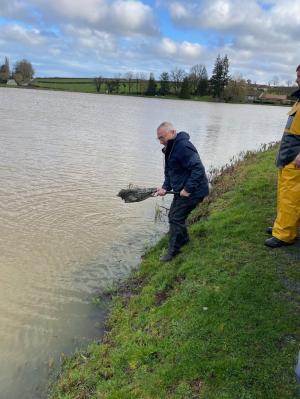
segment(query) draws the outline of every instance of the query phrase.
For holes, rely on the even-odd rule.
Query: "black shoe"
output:
[[[177,252],[172,253],[168,253],[165,255],[160,257],[159,260],[162,262],[168,262],[175,258],[179,253],[179,251]]]
[[[272,232],[273,228],[271,227],[267,227],[265,231],[266,233],[272,235]]]
[[[166,255],[160,257],[159,260],[162,262],[168,262],[170,261],[175,257],[170,254],[166,254]]]
[[[295,243],[293,242],[287,242],[280,240],[275,237],[268,238],[270,239],[265,240],[264,244],[269,247],[272,248],[279,248],[279,247],[292,245]]]

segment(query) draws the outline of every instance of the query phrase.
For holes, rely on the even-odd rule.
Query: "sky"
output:
[[[123,76],[128,72],[148,74],[152,71],[157,79],[163,71],[169,72],[176,68],[182,68],[188,73],[192,65],[201,64],[205,66],[210,77],[217,56],[227,54],[230,64],[230,74],[234,77],[239,76],[257,83],[269,83],[277,80],[282,84],[294,85],[296,67],[300,62],[300,47],[297,40],[300,30],[300,0],[115,0],[0,0],[0,65],[7,56],[12,68],[18,60],[25,59],[31,61],[37,77],[93,77],[98,76],[113,77],[119,75]]]

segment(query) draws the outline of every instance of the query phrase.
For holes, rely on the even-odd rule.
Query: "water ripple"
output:
[[[49,357],[59,357],[59,353],[74,349],[78,342],[78,337],[94,337],[99,333],[95,322],[100,313],[90,303],[91,296],[99,289],[105,289],[114,281],[125,277],[138,262],[145,246],[155,241],[168,226],[154,223],[155,204],[162,199],[152,199],[136,204],[124,204],[115,194],[130,183],[145,186],[159,186],[163,178],[162,168],[163,162],[160,147],[155,137],[156,126],[163,120],[172,120],[179,129],[190,132],[193,142],[199,149],[205,165],[221,165],[240,150],[257,148],[260,143],[275,140],[280,137],[286,109],[281,107],[257,107],[206,103],[166,101],[112,96],[9,89],[0,88],[0,348],[1,358],[0,367],[1,391],[6,399],[36,399],[42,397],[40,386],[44,385],[48,374],[47,364]]]

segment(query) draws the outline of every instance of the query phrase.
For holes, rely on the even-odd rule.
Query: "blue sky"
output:
[[[217,54],[228,55],[230,63],[230,72],[232,76],[240,76],[258,83],[267,83],[275,80],[288,85],[294,84],[295,68],[300,62],[300,51],[297,39],[300,28],[300,1],[279,0],[120,0],[0,0],[0,64],[7,56],[12,67],[17,60],[25,58],[32,62],[37,76],[73,76],[84,77],[124,75],[129,72],[148,75],[152,71],[157,78],[164,70],[169,72],[175,68],[181,68],[188,72],[193,65],[200,64],[205,65],[210,76]]]

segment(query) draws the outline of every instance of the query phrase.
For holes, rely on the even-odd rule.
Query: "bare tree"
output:
[[[17,62],[14,69],[14,74],[18,76],[18,77],[22,76],[20,84],[21,83],[27,83],[33,78],[34,74],[34,70],[31,63],[25,59],[22,60]]]
[[[139,88],[140,88],[139,84],[140,80],[140,73],[138,72],[137,71],[134,75],[136,86],[136,94],[141,94]]]
[[[97,76],[99,77],[95,77],[93,80],[93,84],[94,83],[96,87],[96,90],[99,94],[101,91],[101,87],[104,82],[104,80],[102,76]]]
[[[131,91],[131,86],[133,81],[134,75],[132,71],[128,71],[130,72],[125,73],[124,77],[128,82],[128,92],[130,95]]]
[[[230,79],[227,85],[224,90],[223,94],[223,98],[227,101],[233,101],[244,102],[247,92],[247,83],[243,78],[241,74],[237,74],[231,79]]]
[[[111,79],[106,79],[106,83],[107,91],[108,94],[117,93],[119,92],[119,87],[120,83],[119,78],[115,78]]]
[[[106,92],[107,94],[111,94],[113,88],[113,84],[111,80],[112,79],[106,79],[105,83],[106,85]]]
[[[186,76],[186,72],[182,69],[176,67],[176,68],[171,71],[170,73],[171,81],[173,85],[175,94],[178,94],[181,88],[181,83],[182,85],[183,80]]]
[[[273,76],[273,83],[274,87],[277,87],[279,84],[279,80],[278,76]]]
[[[120,86],[121,74],[119,73],[118,72],[115,76],[114,80],[115,82],[115,90],[117,94],[119,94]]]
[[[139,82],[140,86],[140,90],[139,88],[141,95],[143,92],[143,85],[144,87],[144,91],[145,93],[145,88],[146,84],[145,83],[147,79],[147,75],[143,72],[140,72],[140,80]]]
[[[14,73],[13,77],[17,84],[19,84],[19,85],[23,83],[23,77],[21,73],[17,72],[18,73]]]
[[[193,94],[197,94],[197,90],[200,84],[201,80],[208,80],[207,72],[205,66],[201,64],[196,64],[190,68],[189,79],[189,83],[191,91]]]

